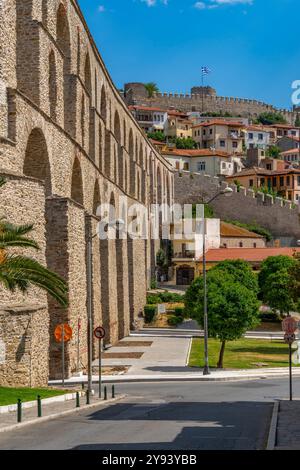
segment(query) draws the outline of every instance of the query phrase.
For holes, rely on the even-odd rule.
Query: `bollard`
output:
[[[82,385],[82,390],[86,389],[85,388],[85,385],[82,381],[81,387]]]
[[[107,400],[107,388],[105,385],[104,390],[104,400]]]
[[[115,398],[115,387],[116,386],[112,385],[112,398]]]
[[[80,400],[79,393],[77,390],[76,395],[76,408],[79,408],[80,406]]]
[[[22,403],[21,399],[18,399],[17,406],[17,422],[20,423],[22,422]]]
[[[39,418],[42,417],[42,407],[41,398],[38,394],[37,399],[37,404],[38,416]]]
[[[87,388],[86,395],[86,404],[89,405],[90,403],[90,392]]]

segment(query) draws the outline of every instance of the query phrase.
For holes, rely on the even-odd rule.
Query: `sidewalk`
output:
[[[300,401],[296,400],[292,402],[288,401],[280,401],[279,408],[277,426],[277,430],[276,443],[275,450],[300,450]]]
[[[42,404],[42,417],[38,419],[37,411],[37,407],[25,409],[22,410],[22,423],[17,423],[17,413],[16,411],[5,413],[0,415],[0,433],[16,429],[31,424],[39,423],[51,420],[65,415],[82,411],[97,406],[102,406],[104,407],[124,397],[119,395],[115,399],[111,399],[111,390],[109,387],[108,394],[108,400],[99,399],[98,396],[93,396],[90,401],[90,405],[86,405],[86,397],[85,395],[80,398],[80,408],[76,408],[76,400],[71,400],[63,402],[59,402],[48,404]]]

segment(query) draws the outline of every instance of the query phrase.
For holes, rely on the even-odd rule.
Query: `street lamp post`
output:
[[[208,322],[207,299],[207,287],[206,264],[206,222],[205,213],[204,211],[203,224],[203,246],[202,244],[203,252],[202,258],[203,278],[203,283],[204,299],[203,303],[204,307],[204,345],[205,363],[203,371],[203,375],[210,375],[209,363],[208,344]],[[231,196],[233,192],[232,188],[228,187],[223,190],[219,192],[212,198],[208,201],[205,202],[205,204],[209,204],[217,198],[222,195],[227,196]]]

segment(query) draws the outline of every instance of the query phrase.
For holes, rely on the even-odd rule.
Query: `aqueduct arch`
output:
[[[47,144],[43,133],[41,129],[35,127],[31,132],[28,138],[25,154],[24,165],[23,169],[24,175],[42,180],[45,184],[45,190],[47,196],[51,194],[52,189],[51,184],[51,175],[49,158]]]

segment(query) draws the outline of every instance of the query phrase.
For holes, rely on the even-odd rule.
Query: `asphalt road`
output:
[[[273,400],[279,398],[286,398],[288,394],[288,386],[287,379],[226,383],[185,383],[121,384],[117,385],[117,393],[125,393],[128,397],[101,411],[84,412],[0,435],[0,449],[54,449],[137,450],[184,450],[209,449],[219,450],[236,449],[240,450],[263,449],[266,443],[270,420]],[[300,398],[300,380],[296,379],[294,393]]]

